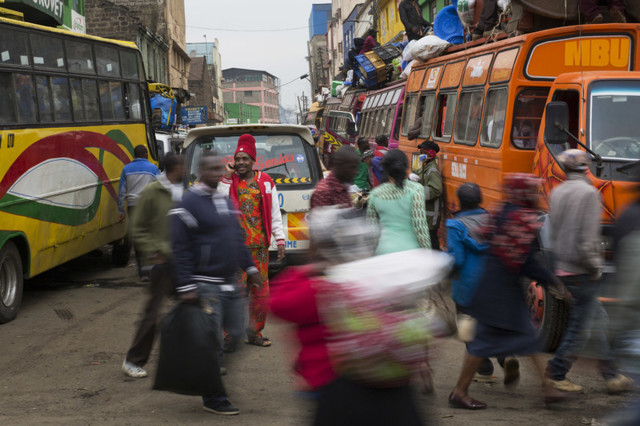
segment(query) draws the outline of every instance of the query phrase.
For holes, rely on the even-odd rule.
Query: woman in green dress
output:
[[[420,184],[407,180],[408,159],[402,151],[396,149],[388,152],[382,160],[382,167],[385,174],[388,178],[388,182],[377,187],[371,192],[367,213],[368,220],[380,227],[380,236],[375,255],[385,254],[421,248],[431,248],[428,223],[426,217],[424,188]]]

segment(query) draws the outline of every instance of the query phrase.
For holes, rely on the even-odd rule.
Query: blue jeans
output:
[[[209,284],[200,284],[198,288],[198,293],[201,303],[205,306],[205,310],[211,310],[212,314],[210,316],[216,327],[218,344],[218,364],[222,365],[224,338],[222,331],[224,327],[231,339],[231,344],[236,345],[239,340],[244,335],[245,325],[244,315],[246,302],[242,292],[236,284],[234,291],[223,291],[220,286]],[[203,395],[203,401],[205,405],[216,405],[226,400],[227,396],[215,395]]]
[[[599,349],[598,359],[600,372],[606,380],[616,376],[617,370],[613,362],[613,354],[606,334],[608,318],[601,303],[597,298],[597,293],[599,286],[599,282],[592,281],[588,275],[576,275],[574,276],[561,277],[563,283],[571,293],[572,297],[570,304],[568,325],[561,343],[555,353],[555,357],[549,361],[547,368],[547,376],[553,380],[564,380],[573,363],[590,338]]]

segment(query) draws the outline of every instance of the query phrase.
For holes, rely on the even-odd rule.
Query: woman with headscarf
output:
[[[477,320],[475,338],[467,344],[467,354],[457,383],[449,397],[449,404],[454,407],[473,410],[487,408],[486,404],[468,396],[468,388],[483,359],[491,357],[504,357],[514,355],[524,355],[531,356],[542,384],[546,404],[564,399],[565,394],[545,384],[544,373],[544,362],[539,352],[537,337],[530,320],[521,281],[524,276],[537,280],[545,285],[555,285],[554,293],[562,297],[570,297],[553,272],[548,271],[536,257],[536,235],[541,224],[536,209],[538,197],[537,187],[539,182],[532,174],[505,174],[503,182],[505,197],[505,202],[500,210],[491,220],[484,233],[484,237],[489,245],[489,251],[480,283],[468,308],[469,313]]]
[[[408,159],[402,151],[395,149],[388,152],[382,159],[382,167],[388,181],[375,188],[371,193],[367,211],[367,216],[370,222],[380,225],[380,238],[376,251],[376,255],[385,254],[421,248],[431,248],[425,205],[425,192],[423,186],[407,179]]]

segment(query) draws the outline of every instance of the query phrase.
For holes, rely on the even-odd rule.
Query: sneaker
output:
[[[516,358],[512,357],[507,357],[504,362],[504,377],[503,382],[505,386],[516,385],[519,380],[520,376],[519,369],[519,362]]]
[[[583,391],[583,387],[579,385],[573,383],[567,379],[561,380],[557,380],[547,379],[546,384],[558,390],[565,392],[572,392],[577,393]]]
[[[611,18],[614,23],[625,23],[627,22],[626,18],[624,14],[620,9],[612,8],[610,11]]]
[[[135,378],[143,378],[148,376],[148,373],[143,368],[136,365],[130,362],[125,359],[122,366],[123,371],[127,376]]]
[[[487,375],[476,373],[473,379],[474,382],[481,383],[488,383],[486,384],[492,383],[496,383],[496,378],[492,375]]]
[[[238,415],[240,412],[240,410],[231,404],[229,400],[226,400],[222,402],[215,405],[209,405],[203,404],[203,410],[217,414],[224,415]]]
[[[589,20],[585,23],[588,24],[599,24],[603,22],[604,18],[602,14],[599,14],[592,19],[593,20]]]
[[[612,378],[606,381],[607,390],[609,394],[617,394],[633,390],[634,386],[634,381],[623,375],[619,374]]]

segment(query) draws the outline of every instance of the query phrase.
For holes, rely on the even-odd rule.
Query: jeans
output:
[[[233,285],[234,290],[228,291],[223,291],[220,285],[204,284],[200,284],[198,288],[198,294],[205,310],[209,309],[213,312],[210,316],[214,322],[216,328],[219,347],[218,357],[219,365],[222,365],[224,338],[222,330],[224,326],[231,340],[231,344],[235,347],[244,334],[244,323],[245,301],[242,292],[237,285]],[[228,399],[226,395],[203,395],[203,404],[210,406],[214,406]]]
[[[617,370],[613,362],[613,354],[606,333],[607,316],[596,295],[599,287],[599,282],[592,281],[588,275],[574,275],[560,278],[572,295],[569,312],[569,318],[566,331],[553,359],[549,361],[547,368],[547,376],[554,380],[560,381],[565,379],[568,372],[580,352],[585,346],[590,337],[599,349],[598,359],[600,372],[606,380],[616,376]],[[591,327],[592,324],[598,327]]]
[[[173,288],[171,277],[171,267],[167,264],[162,264],[153,266],[150,272],[150,278],[149,295],[145,305],[143,317],[139,324],[137,331],[126,357],[128,361],[138,366],[143,367],[147,362],[152,349],[155,337],[159,311],[165,298],[172,292]]]

